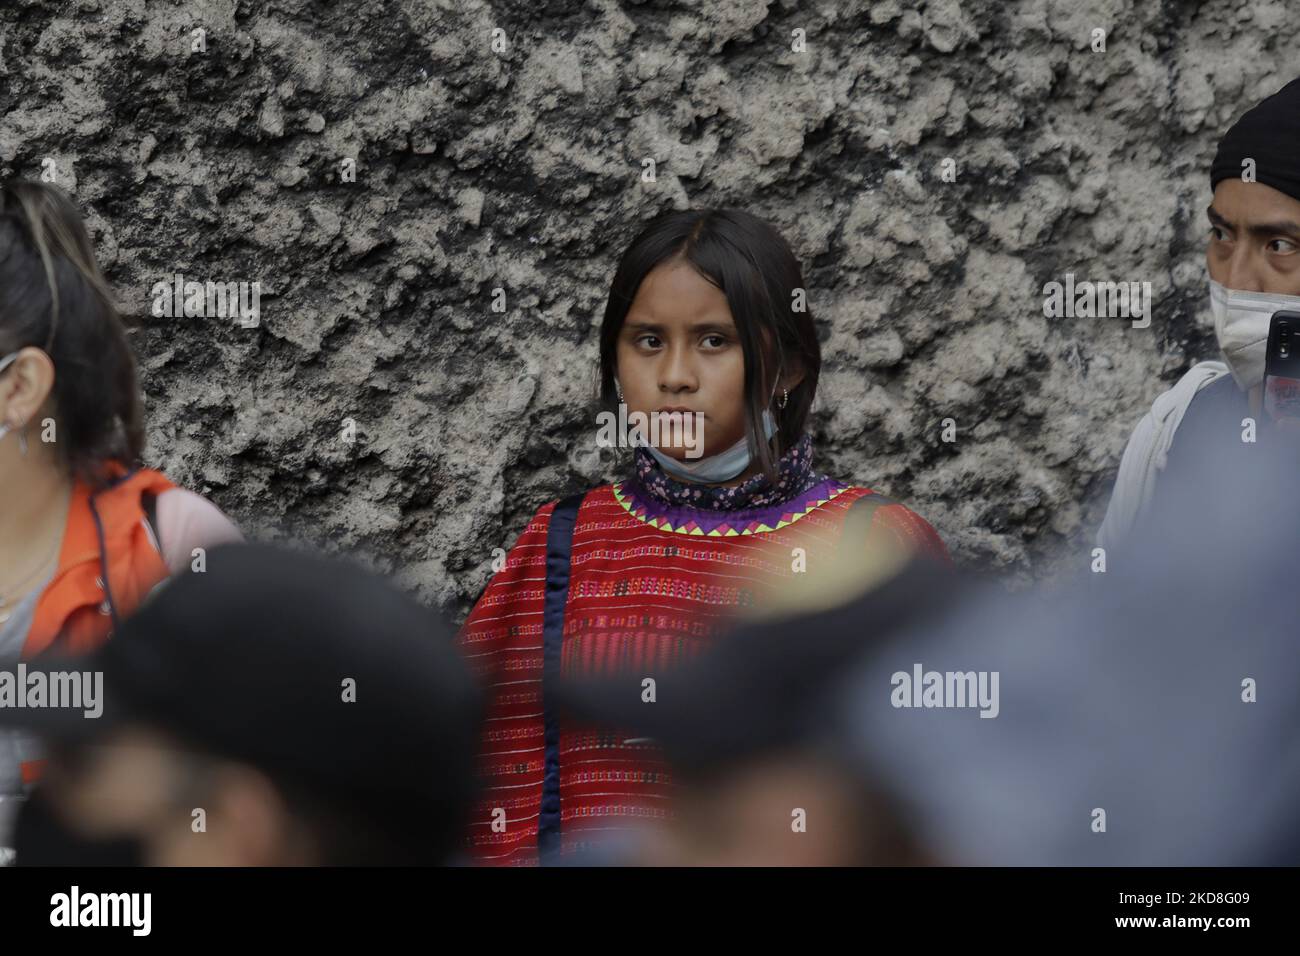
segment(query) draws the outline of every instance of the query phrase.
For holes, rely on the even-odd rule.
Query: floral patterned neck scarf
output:
[[[777,462],[777,479],[774,484],[761,472],[734,486],[712,485],[681,481],[667,475],[645,448],[635,449],[635,484],[645,497],[667,505],[714,511],[731,511],[768,507],[786,502],[827,478],[813,473],[811,456],[811,437],[805,432]]]

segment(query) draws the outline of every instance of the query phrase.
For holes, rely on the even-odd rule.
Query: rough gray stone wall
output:
[[[907,500],[937,527],[961,562],[1005,568],[1024,581],[1078,562],[1090,546],[1126,436],[1154,396],[1194,360],[1213,355],[1203,261],[1208,163],[1219,135],[1244,108],[1292,78],[1300,23],[1281,2],[1190,2],[939,0],[928,2],[698,2],[358,0],[354,3],[104,0],[18,2],[0,8],[0,175],[40,176],[46,158],[88,216],[103,264],[132,317],[149,412],[150,461],[215,500],[254,536],[300,539],[362,554],[459,618],[487,579],[492,548],[505,548],[544,501],[618,475],[620,460],[592,447],[596,330],[618,253],[646,219],[674,205],[745,206],[781,228],[802,258],[826,359],[814,430],[823,467]],[[1148,330],[1114,319],[1045,319],[1042,286],[1069,271],[1080,278],[1152,282],[1156,303]],[[152,286],[178,272],[190,279],[261,282],[261,325],[216,318],[155,318]],[[941,419],[955,419],[957,442],[940,441]],[[656,159],[656,183],[641,182],[642,159]],[[506,289],[507,312],[490,311],[495,287]],[[356,158],[356,183],[342,181],[343,158]],[[941,180],[943,159],[956,161],[957,182]],[[1105,53],[1090,48],[1096,27],[1106,30]],[[356,442],[341,440],[346,418],[356,422]],[[505,52],[493,51],[493,28],[504,30]],[[191,50],[202,27],[207,51]]]

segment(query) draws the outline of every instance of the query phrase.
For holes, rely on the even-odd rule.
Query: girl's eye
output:
[[[1270,241],[1268,244],[1270,251],[1282,254],[1289,254],[1295,252],[1298,247],[1297,244],[1289,240],[1279,238]],[[1273,248],[1279,246],[1284,248]]]
[[[651,334],[647,334],[639,337],[635,342],[640,346],[653,349],[657,347],[660,342],[657,336]]]
[[[713,343],[710,347],[717,349],[726,346],[726,339],[722,336],[717,334],[713,334],[705,337],[703,340],[706,344]]]

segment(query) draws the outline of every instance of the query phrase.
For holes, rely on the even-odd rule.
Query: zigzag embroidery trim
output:
[[[646,507],[634,508],[631,495],[623,493],[623,483],[616,483],[611,487],[615,498],[628,514],[645,524],[663,531],[712,537],[731,537],[778,530],[791,524],[853,487],[849,485],[832,490],[826,497],[809,501],[802,511],[785,513],[774,526],[755,520],[740,529],[724,524],[707,532],[692,520],[673,528],[667,517],[646,518]]]

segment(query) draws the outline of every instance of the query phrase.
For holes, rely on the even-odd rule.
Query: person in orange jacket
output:
[[[0,188],[0,668],[48,652],[79,655],[98,647],[161,581],[191,565],[196,549],[241,539],[235,527],[215,506],[140,464],[145,437],[135,362],[110,289],[98,265],[81,216],[72,201],[56,186],[13,180]],[[41,765],[28,738],[0,734],[0,846],[4,846],[5,799],[21,795],[38,777]]]

